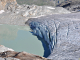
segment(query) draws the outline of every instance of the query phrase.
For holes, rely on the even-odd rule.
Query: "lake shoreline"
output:
[[[0,60],[6,60],[4,59],[11,60],[22,60],[26,59],[24,60],[31,59],[38,59],[43,60],[41,59],[46,60],[52,60],[50,59],[49,59],[36,55],[25,52],[15,52],[13,49],[5,47],[6,46],[0,45]],[[24,56],[24,58],[22,57],[20,56]]]
[[[34,35],[36,35],[38,38],[38,36],[44,39],[45,42],[47,42],[50,52],[51,53],[49,57],[46,58],[58,60],[59,58],[59,60],[70,59],[75,60],[73,59],[78,59],[80,56],[80,50],[79,46],[80,48],[80,43],[78,42],[80,42],[78,38],[79,38],[80,27],[79,26],[80,24],[78,24],[80,21],[80,12],[74,13],[73,14],[71,10],[71,12],[66,9],[62,8],[64,7],[59,7],[45,6],[29,5],[25,5],[27,4],[22,5],[16,4],[18,5],[11,4],[5,8],[8,8],[4,10],[6,11],[1,14],[0,15],[0,23],[3,24],[17,25],[24,26],[29,25],[30,27],[33,31]],[[6,53],[4,52],[0,54]],[[74,9],[73,7],[72,9]],[[10,53],[12,53],[11,51]],[[13,53],[15,53],[14,51]]]

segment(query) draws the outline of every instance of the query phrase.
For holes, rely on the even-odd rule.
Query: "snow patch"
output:
[[[50,7],[46,7],[49,9],[54,9],[56,8]]]
[[[3,10],[0,10],[0,14],[1,14],[6,11]]]

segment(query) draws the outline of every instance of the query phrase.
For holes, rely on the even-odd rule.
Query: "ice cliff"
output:
[[[51,20],[47,17],[47,19],[44,19],[42,16],[41,19],[37,18],[38,19],[34,18],[36,19],[30,19],[26,22],[29,23],[30,26],[33,31],[32,31],[34,35],[38,36],[43,39],[44,39],[47,44],[48,44],[48,49],[49,47],[50,51],[53,51],[54,45],[56,45],[57,42],[56,35],[57,30],[56,29],[58,28],[57,21]],[[31,20],[32,20],[32,21],[31,22]],[[50,21],[49,22],[49,20],[50,20]]]
[[[70,60],[70,59],[74,60],[78,60],[80,57],[80,36],[79,38],[80,34],[80,16],[79,18],[80,14],[80,13],[73,13],[69,14],[56,14],[48,16],[36,18],[32,18],[27,21],[26,24],[29,24],[30,28],[31,27],[33,34],[42,38],[43,38],[48,45],[49,50],[50,48],[51,53],[49,57],[48,58],[55,60],[67,60],[65,59]]]

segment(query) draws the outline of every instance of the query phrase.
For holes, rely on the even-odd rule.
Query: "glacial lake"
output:
[[[20,52],[25,51],[29,53],[35,54],[36,55],[43,56],[44,54],[44,48],[41,41],[39,40],[38,39],[36,36],[32,35],[33,34],[29,31],[31,31],[29,27],[30,26],[20,26],[12,25],[8,25],[2,24],[4,25],[0,25],[0,45],[3,45],[9,48],[11,48],[16,51]]]

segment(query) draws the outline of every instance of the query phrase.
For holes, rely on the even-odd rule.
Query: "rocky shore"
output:
[[[0,45],[0,60],[51,60],[43,57],[41,57],[37,55],[30,54],[26,52],[16,52],[12,49],[6,47],[2,45]]]

